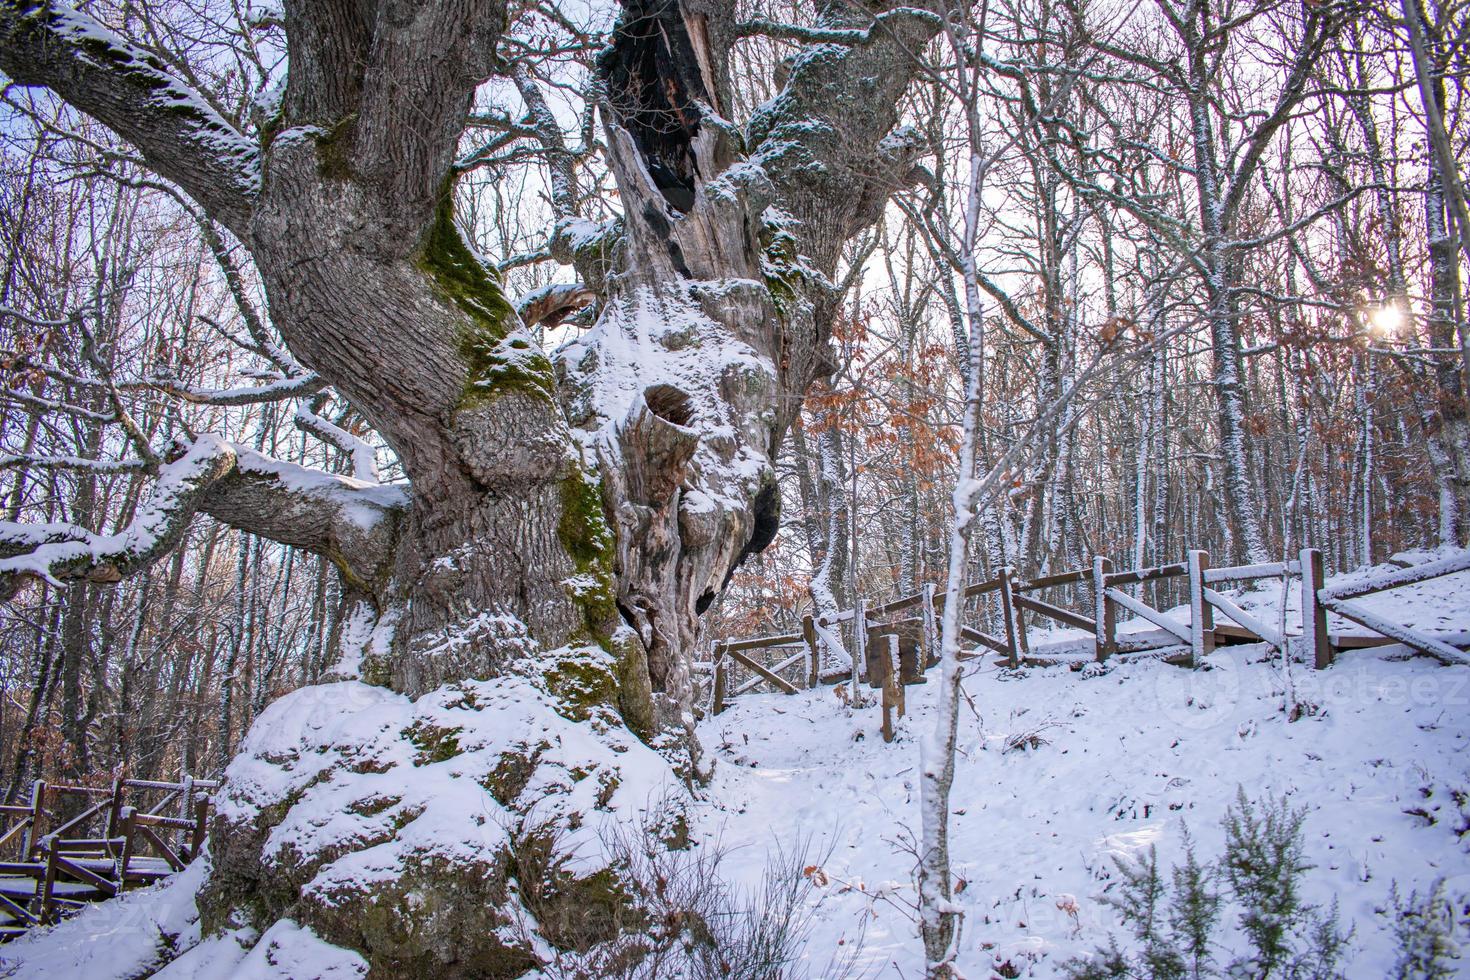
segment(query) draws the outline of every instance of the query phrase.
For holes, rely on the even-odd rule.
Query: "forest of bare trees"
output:
[[[1407,549],[1470,543],[1470,338],[1462,283],[1470,256],[1463,164],[1470,155],[1470,19],[1461,0],[1146,0],[1139,4],[1027,0],[902,5],[851,0],[640,1],[614,5],[534,0],[441,4],[369,18],[352,4],[0,0],[0,755],[4,803],[36,780],[219,774],[260,712],[284,692],[355,671],[411,695],[500,670],[527,639],[547,649],[590,642],[619,656],[614,708],[640,736],[688,724],[690,660],[719,636],[788,630],[805,615],[915,591],[945,577],[966,383],[979,392],[978,471],[1006,462],[979,509],[969,560],[975,578],[1007,564],[1037,576],[1110,555],[1139,565],[1177,560],[1187,547],[1242,561],[1271,561],[1313,545],[1340,571]],[[617,320],[636,333],[656,319],[668,373],[598,331]],[[507,639],[479,617],[488,608],[512,612],[526,628]]]
[[[936,65],[904,97],[926,173],[899,191],[880,224],[848,245],[850,268],[834,334],[838,367],[810,394],[781,456],[783,530],[760,560],[743,565],[716,610],[743,631],[790,623],[812,605],[836,609],[855,588],[871,597],[910,591],[942,570],[965,338],[964,239],[969,146],[989,152],[973,254],[985,317],[983,454],[994,458],[1020,439],[1037,443],[988,508],[978,562],[1041,571],[1075,566],[1095,553],[1162,559],[1188,544],[1228,554],[1281,554],[1310,541],[1342,569],[1373,560],[1367,543],[1391,550],[1464,541],[1470,504],[1470,426],[1464,402],[1466,333],[1455,223],[1400,10],[1154,4],[1132,13],[1040,3],[992,6],[967,43],[984,46],[973,89],[956,89],[957,65]],[[4,162],[5,520],[110,529],[130,522],[150,483],[139,445],[161,448],[183,434],[212,430],[282,460],[391,481],[399,468],[358,413],[278,348],[241,250],[112,134],[39,88],[5,88]],[[38,584],[5,610],[6,702],[0,721],[7,795],[39,774],[214,769],[270,697],[321,676],[341,625],[341,586],[324,558],[208,522],[194,525],[166,561],[123,583]],[[537,233],[557,207],[535,162],[575,174],[579,209],[593,218],[612,209],[582,81],[599,25],[526,9],[528,65],[516,84],[545,113],[491,108],[470,117],[460,189],[482,252],[504,268],[509,292],[527,297],[555,280]],[[214,105],[251,127],[278,60],[275,19],[247,10],[126,8],[128,30],[196,75]],[[1460,133],[1466,22],[1455,5],[1426,9],[1427,59],[1448,134]],[[754,30],[739,47],[738,100],[758,105],[801,33],[773,36]],[[1100,357],[1107,358],[1051,430],[1037,433],[1027,423]],[[557,131],[547,142],[530,125],[546,118]]]

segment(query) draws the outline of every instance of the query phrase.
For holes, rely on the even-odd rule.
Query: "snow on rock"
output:
[[[263,713],[228,771],[218,813],[227,823],[250,824],[264,811],[287,805],[285,815],[271,827],[263,849],[269,863],[320,866],[302,889],[304,897],[329,904],[344,890],[398,875],[406,859],[430,856],[458,862],[493,861],[525,815],[567,822],[565,845],[588,870],[599,866],[599,830],[618,811],[624,820],[666,796],[672,779],[665,761],[620,726],[593,719],[574,723],[559,713],[558,699],[528,678],[513,675],[489,681],[467,681],[436,690],[415,701],[385,689],[350,681],[303,689],[278,700]]]
[[[540,940],[515,896],[542,883],[518,881],[511,850],[539,832],[553,835],[558,887],[573,896],[583,880],[602,898],[608,886],[596,882],[610,861],[604,849],[613,824],[679,826],[682,790],[665,759],[628,732],[605,706],[609,655],[597,648],[567,648],[526,662],[501,678],[450,685],[415,699],[353,680],[304,688],[278,699],[256,719],[218,794],[209,873],[200,864],[160,887],[101,904],[52,929],[37,932],[4,949],[5,965],[21,977],[64,976],[125,980],[153,974],[170,979],[362,977],[377,960],[431,969],[434,962],[491,955],[533,965]]]
[[[204,941],[154,975],[153,980],[333,980],[359,980],[368,973],[368,963],[359,954],[325,943],[309,929],[289,919],[281,919],[257,939],[250,930],[233,931]]]

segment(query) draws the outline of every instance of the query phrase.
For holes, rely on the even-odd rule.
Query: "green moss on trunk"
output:
[[[466,367],[466,382],[459,407],[466,408],[484,404],[511,390],[550,400],[554,400],[555,380],[551,362],[520,329],[519,314],[506,297],[494,270],[485,265],[463,240],[454,220],[452,185],[447,183],[438,209],[426,235],[417,265],[428,275],[442,298],[466,316],[459,340],[459,352]]]
[[[562,513],[558,525],[559,540],[574,563],[576,574],[567,586],[573,590],[573,598],[582,611],[588,638],[605,649],[611,649],[610,634],[617,620],[613,566],[616,540],[605,518],[600,486],[577,465],[561,484]]]

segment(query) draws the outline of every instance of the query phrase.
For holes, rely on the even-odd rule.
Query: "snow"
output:
[[[325,943],[310,930],[287,918],[274,923],[259,939],[249,930],[238,930],[207,939],[154,975],[154,980],[298,980],[309,977],[315,980],[358,980],[367,974],[368,964],[359,954]]]
[[[242,445],[234,445],[233,449],[237,455],[237,465],[242,473],[273,477],[287,490],[334,500],[342,504],[342,513],[367,531],[381,521],[384,512],[403,509],[410,503],[408,484],[402,482],[384,484],[326,472],[267,456]]]
[[[656,383],[674,386],[689,397],[693,416],[688,425],[701,433],[694,469],[699,477],[685,494],[695,511],[744,510],[748,499],[770,467],[764,451],[766,418],[739,416],[718,394],[727,389],[767,390],[776,384],[776,373],[770,361],[700,311],[698,297],[715,298],[733,290],[763,290],[764,286],[741,279],[696,284],[679,295],[661,295],[648,288],[631,289],[630,295],[611,301],[593,327],[554,351],[553,358],[582,390],[580,429],[573,430],[587,448],[616,454],[617,433],[643,401],[644,392]]]
[[[1096,898],[1116,880],[1111,858],[1157,845],[1164,867],[1182,858],[1181,836],[1186,824],[1204,858],[1218,855],[1224,839],[1220,821],[1241,785],[1252,798],[1272,791],[1308,808],[1309,900],[1327,905],[1337,895],[1344,923],[1357,926],[1352,976],[1385,976],[1394,954],[1388,920],[1379,914],[1395,880],[1403,893],[1448,876],[1451,893],[1470,891],[1470,862],[1454,828],[1465,823],[1450,795],[1470,788],[1464,754],[1470,743],[1470,674],[1423,659],[1395,660],[1392,648],[1348,653],[1330,672],[1296,670],[1297,698],[1317,704],[1319,713],[1289,724],[1280,710],[1284,683],[1267,646],[1225,647],[1210,658],[1212,670],[1190,671],[1154,661],[1120,664],[1097,678],[1055,667],[1015,677],[972,664],[964,685],[980,717],[963,707],[951,816],[951,856],[964,888],[953,898],[966,914],[958,965],[971,977],[1010,960],[1026,977],[1057,977],[1059,963],[1124,933],[1112,910]],[[907,906],[916,899],[903,840],[919,823],[918,733],[932,730],[936,684],[908,688],[909,716],[893,745],[882,743],[876,706],[849,714],[826,687],[794,696],[748,696],[702,725],[700,734],[720,760],[709,804],[697,811],[696,825],[709,836],[719,831],[733,852],[726,871],[754,884],[774,844],[804,832],[833,853],[822,867],[835,884],[821,890],[808,956],[814,967],[867,930],[862,962],[872,976],[922,976],[922,951]],[[1007,742],[1035,733],[1044,742],[1037,749],[1006,749]],[[1436,826],[1403,812],[1417,806],[1438,809]]]
[[[166,961],[168,950],[187,948],[199,942],[200,930],[194,897],[206,877],[208,856],[204,857],[167,881],[123,894],[121,898],[87,906],[74,917],[57,926],[34,930],[0,948],[0,975],[10,980],[53,980],[64,977],[84,977],[88,980],[131,980],[149,975]]]
[[[1186,827],[1205,861],[1219,856],[1225,838],[1221,820],[1240,788],[1253,800],[1279,794],[1306,811],[1307,900],[1327,907],[1336,898],[1344,925],[1354,929],[1348,976],[1385,976],[1396,954],[1387,908],[1391,889],[1424,893],[1441,877],[1452,895],[1470,893],[1470,710],[1470,673],[1392,646],[1344,651],[1326,672],[1295,664],[1288,679],[1277,650],[1259,644],[1221,647],[1196,671],[1149,660],[1114,660],[1105,668],[1003,671],[989,655],[966,663],[949,825],[957,908],[965,917],[955,964],[967,975],[1059,976],[1062,961],[1127,935],[1114,911],[1099,899],[1119,881],[1113,860],[1157,847],[1163,868],[1181,861]],[[304,689],[279,699],[263,713],[228,772],[219,812],[237,820],[299,794],[266,850],[328,857],[305,889],[308,900],[328,901],[336,886],[371,884],[422,852],[473,858],[500,846],[517,815],[578,813],[587,819],[568,839],[582,869],[599,866],[603,833],[613,825],[634,826],[674,785],[665,760],[620,728],[563,719],[538,682],[514,674],[433,692],[417,700],[352,681]],[[907,688],[909,712],[892,744],[882,743],[877,705],[851,710],[827,686],[795,695],[747,695],[700,723],[699,736],[717,763],[712,783],[686,809],[695,840],[722,842],[723,872],[736,885],[758,887],[769,857],[803,837],[812,841],[813,919],[805,964],[818,976],[834,954],[856,949],[867,977],[921,976],[924,957],[914,921],[913,837],[919,826],[920,734],[934,731],[938,682]],[[198,863],[170,881],[87,909],[59,926],[34,932],[1,949],[3,975],[131,980],[158,969],[167,949],[185,953],[156,975],[164,980],[363,976],[366,966],[355,953],[329,946],[295,921],[280,921],[259,937],[245,930],[201,939],[193,898],[206,870]],[[1469,570],[1370,598],[1396,617],[1443,631],[1470,632]],[[531,781],[509,809],[477,785],[501,757],[546,742]],[[1280,586],[1234,594],[1239,603],[1267,622],[1279,621]],[[453,730],[458,751],[437,760],[405,732]],[[1241,948],[1232,907],[1219,959]],[[1328,582],[1374,581],[1391,570],[1378,567]],[[608,803],[598,804],[604,771],[620,777]],[[1417,562],[1452,560],[1454,551],[1407,556]],[[1288,686],[1302,713],[1284,712]],[[1289,611],[1300,601],[1295,585],[1286,595]]]
[[[1222,817],[1241,786],[1253,800],[1280,793],[1307,810],[1308,901],[1327,906],[1337,897],[1343,924],[1356,928],[1348,976],[1387,976],[1396,954],[1387,909],[1391,887],[1423,893],[1442,876],[1450,894],[1470,894],[1470,807],[1455,796],[1470,791],[1470,672],[1409,654],[1402,645],[1344,651],[1329,671],[1293,664],[1289,681],[1308,714],[1291,723],[1283,711],[1288,681],[1276,650],[1258,645],[1222,647],[1207,659],[1208,669],[1193,671],[1150,660],[1111,663],[1105,671],[1052,668],[1006,673],[989,656],[968,663],[956,771],[950,806],[950,848],[964,922],[957,964],[966,976],[987,976],[1008,961],[1025,977],[1060,977],[1062,961],[1128,935],[1112,909],[1098,900],[1118,879],[1112,860],[1157,846],[1163,868],[1181,860],[1186,826],[1202,859],[1214,859],[1223,847]],[[850,711],[826,687],[796,695],[744,696],[699,728],[704,743],[720,761],[707,803],[693,814],[696,829],[732,847],[725,873],[753,885],[777,843],[810,834],[831,884],[818,890],[808,965],[817,970],[838,948],[861,941],[867,976],[922,976],[924,958],[915,923],[914,855],[905,849],[919,825],[919,744],[933,729],[939,683],[933,670],[926,685],[907,688],[909,713],[894,744],[881,742],[878,707]],[[1386,611],[1452,632],[1470,629],[1470,574],[1461,573],[1371,598]],[[1267,622],[1277,621],[1281,588],[1278,583],[1236,599]],[[1294,586],[1288,601],[1293,627],[1300,596]],[[1375,568],[1354,574],[1364,580],[1387,573]],[[1119,630],[1153,628],[1134,621]],[[1436,822],[1405,812],[1418,808]]]
[[[384,689],[350,681],[302,689],[278,700],[258,720],[228,771],[218,812],[225,820],[246,822],[262,809],[295,798],[285,818],[272,829],[265,851],[300,863],[347,848],[347,854],[325,863],[302,893],[328,903],[336,890],[395,876],[407,860],[431,854],[455,862],[489,861],[506,842],[520,815],[493,800],[480,784],[507,753],[525,754],[543,745],[532,777],[517,798],[535,805],[541,818],[580,813],[579,827],[566,833],[566,846],[577,855],[571,867],[594,867],[601,852],[599,831],[619,808],[623,817],[666,796],[667,763],[623,729],[594,730],[592,722],[571,723],[559,715],[547,694],[527,679],[511,676],[442,688],[415,701]],[[457,750],[441,761],[431,747],[441,732],[456,742]],[[617,789],[606,804],[597,799],[614,775]],[[350,768],[352,779],[323,779],[323,774]]]

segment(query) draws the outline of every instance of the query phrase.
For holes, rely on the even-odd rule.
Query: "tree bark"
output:
[[[606,141],[624,215],[601,229],[575,216],[576,190],[564,155],[552,154],[559,205],[551,252],[573,263],[600,310],[596,326],[549,358],[456,223],[452,160],[477,86],[503,67],[496,49],[507,20],[504,0],[286,3],[284,20],[290,68],[278,110],[255,140],[240,133],[148,53],[75,10],[29,0],[0,0],[0,68],[21,84],[44,84],[130,141],[161,176],[176,183],[253,255],[274,324],[293,357],[350,402],[398,454],[409,486],[389,488],[306,471],[203,435],[158,469],[159,486],[125,535],[104,537],[78,527],[0,538],[0,591],[36,575],[107,583],[141,571],[176,544],[196,512],[332,560],[343,582],[342,670],[414,698],[451,684],[576,663],[591,678],[584,696],[615,709],[635,734],[683,733],[688,777],[702,773],[692,736],[690,664],[702,613],[743,558],[766,547],[778,528],[779,498],[772,461],[810,383],[832,369],[827,340],[838,297],[831,283],[844,242],[877,219],[890,192],[911,178],[919,140],[895,128],[900,98],[940,17],[921,6],[822,4],[818,21],[841,39],[795,59],[781,94],[743,125],[731,120],[727,54],[737,35],[730,5],[709,0],[628,0],[600,66]],[[246,894],[275,895],[261,818],[225,821],[216,829],[214,889],[201,907],[240,908]],[[254,914],[289,914],[263,898]],[[479,955],[446,945],[436,957]]]

